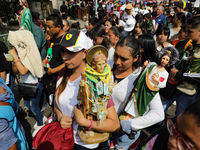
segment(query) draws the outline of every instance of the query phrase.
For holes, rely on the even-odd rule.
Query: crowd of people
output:
[[[19,30],[9,32],[8,40],[13,47],[10,51],[1,41],[0,56],[1,60],[0,69],[0,149],[52,149],[61,148],[78,150],[97,149],[110,149],[113,145],[115,149],[124,149],[181,150],[200,150],[199,138],[200,130],[199,126],[200,110],[199,94],[200,72],[200,9],[182,1],[166,3],[162,2],[158,3],[143,2],[139,3],[131,2],[123,3],[119,2],[99,1],[96,15],[94,9],[94,4],[90,0],[86,5],[85,1],[67,3],[60,6],[60,12],[53,13],[44,19],[45,24],[42,24],[37,13],[30,11],[27,0],[19,0],[22,8],[19,19]],[[113,81],[112,88],[108,87],[111,94],[106,107],[106,116],[101,123],[92,118],[87,118],[81,110],[78,96],[82,81],[81,74],[86,71],[90,72],[92,77],[97,76],[104,81],[108,78]],[[18,111],[23,111],[28,115],[32,112],[36,121],[32,137],[34,138],[33,145],[28,145],[22,125],[17,121],[21,116],[17,116]],[[23,93],[24,105],[21,109],[13,96],[13,84],[21,85],[15,82],[15,78],[18,82],[18,73],[23,84],[33,88],[37,87],[36,93]],[[80,125],[88,131],[94,131],[102,133],[112,133],[107,139],[96,143],[83,141],[83,137],[80,137]],[[73,142],[64,142],[51,139],[56,134],[56,129],[47,131],[48,137],[43,135],[45,124],[50,125],[56,121],[64,132],[59,139],[70,134]],[[76,5],[84,9],[88,8],[89,15],[87,16],[82,29],[78,23],[70,24],[66,17],[71,16],[74,20],[77,16],[77,9]],[[172,104],[176,105],[175,117],[171,118],[165,115]],[[142,130],[154,126],[148,139],[143,139],[141,135]],[[48,105],[52,106],[52,111],[50,117],[43,115],[43,111]],[[97,98],[99,82],[95,82],[92,88]],[[98,49],[99,56],[90,52],[94,49]],[[42,144],[38,142],[40,138],[47,139]],[[99,59],[92,61],[93,55]],[[96,69],[101,73],[93,74]]]

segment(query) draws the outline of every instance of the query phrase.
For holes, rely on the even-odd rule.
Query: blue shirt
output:
[[[162,13],[159,17],[155,18],[155,22],[159,24],[164,23],[165,25],[166,21],[166,18]]]
[[[7,86],[2,78],[0,78],[0,86],[6,90],[7,91],[1,94],[0,95],[0,101],[7,102],[8,102],[12,105],[11,106],[5,105],[1,105],[0,108],[0,149],[3,150],[5,149],[6,150],[10,148],[13,144],[17,142],[17,145],[18,149],[23,150],[27,150],[29,149],[28,144],[26,140],[26,138],[19,125],[16,116],[18,108],[18,105],[14,98],[14,95],[11,90]],[[7,142],[7,144],[4,143]],[[11,131],[10,129],[11,127]],[[13,135],[14,133],[14,137]]]
[[[5,119],[1,119],[0,117],[0,146],[1,150],[7,150],[11,148],[17,141],[18,140],[15,136],[13,131],[8,122],[9,121]]]

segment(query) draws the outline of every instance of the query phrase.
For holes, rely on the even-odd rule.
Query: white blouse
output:
[[[137,130],[145,128],[161,121],[164,119],[164,112],[161,101],[159,93],[157,93],[153,99],[151,101],[147,107],[147,109],[143,116],[136,116],[136,118],[120,121],[123,131],[124,131],[129,134],[131,131],[132,130]],[[140,73],[142,69],[140,68],[138,68],[130,75],[118,83],[113,89],[112,97],[115,104],[115,108],[118,115],[118,116],[121,115],[129,96],[133,88],[133,83]],[[134,109],[135,109],[135,107],[131,108]]]

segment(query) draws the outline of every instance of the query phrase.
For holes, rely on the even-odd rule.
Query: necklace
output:
[[[61,39],[59,43],[61,43],[63,39],[66,34],[67,33],[63,34]]]

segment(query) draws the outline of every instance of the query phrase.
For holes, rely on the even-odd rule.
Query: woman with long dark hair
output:
[[[146,60],[149,60],[151,62],[155,62],[156,60],[156,53],[157,55],[156,48],[156,43],[153,37],[154,36],[152,36],[148,34],[143,34],[139,36],[138,39],[138,40],[140,44],[140,60],[142,66],[143,64]]]
[[[109,49],[109,53],[110,59],[109,57],[108,63],[111,67],[112,68],[113,68],[114,60],[114,53],[116,45],[120,38],[120,29],[118,27],[114,26],[110,28],[108,32],[108,36],[107,34],[109,41],[110,39],[111,48]]]
[[[115,22],[110,18],[109,18],[105,20],[104,28],[106,33],[107,34],[109,30],[112,26],[115,26]]]
[[[184,13],[180,12],[180,13],[175,14],[172,19],[173,19],[172,26],[170,28],[170,34],[169,38],[171,42],[172,41],[178,38],[178,34],[181,28],[181,26],[185,24],[186,22],[186,18]]]
[[[145,22],[144,21],[140,19],[141,20],[137,20],[134,28],[132,33],[136,39],[137,38],[138,38],[139,35],[144,34],[146,33]]]
[[[142,129],[152,125],[164,119],[164,114],[159,94],[157,93],[149,103],[144,111],[146,112],[139,116],[133,116],[127,120],[124,120],[123,117],[119,117],[125,112],[127,101],[133,101],[132,92],[133,92],[134,84],[132,84],[136,81],[142,70],[142,67],[139,67],[139,55],[140,51],[139,44],[138,40],[132,36],[127,36],[121,39],[120,39],[116,46],[114,57],[113,77],[115,82],[118,83],[114,86],[112,96],[115,104],[115,108],[120,120],[121,130],[112,134],[111,140],[113,140],[114,145],[116,149],[122,149],[127,150],[130,145],[133,150],[137,147],[139,141],[139,137]],[[138,106],[138,110],[136,106],[132,105],[131,104],[130,108],[133,112],[137,112],[137,110],[142,111]],[[100,144],[101,148],[108,149],[109,141]],[[131,138],[132,135],[135,138]]]
[[[157,46],[157,50],[159,51],[163,48],[169,46],[174,46],[168,42],[170,34],[170,30],[168,26],[164,24],[159,24],[158,28],[157,29],[155,35],[156,33]]]
[[[95,17],[91,17],[89,20],[89,31],[93,28],[99,24],[99,20]]]

